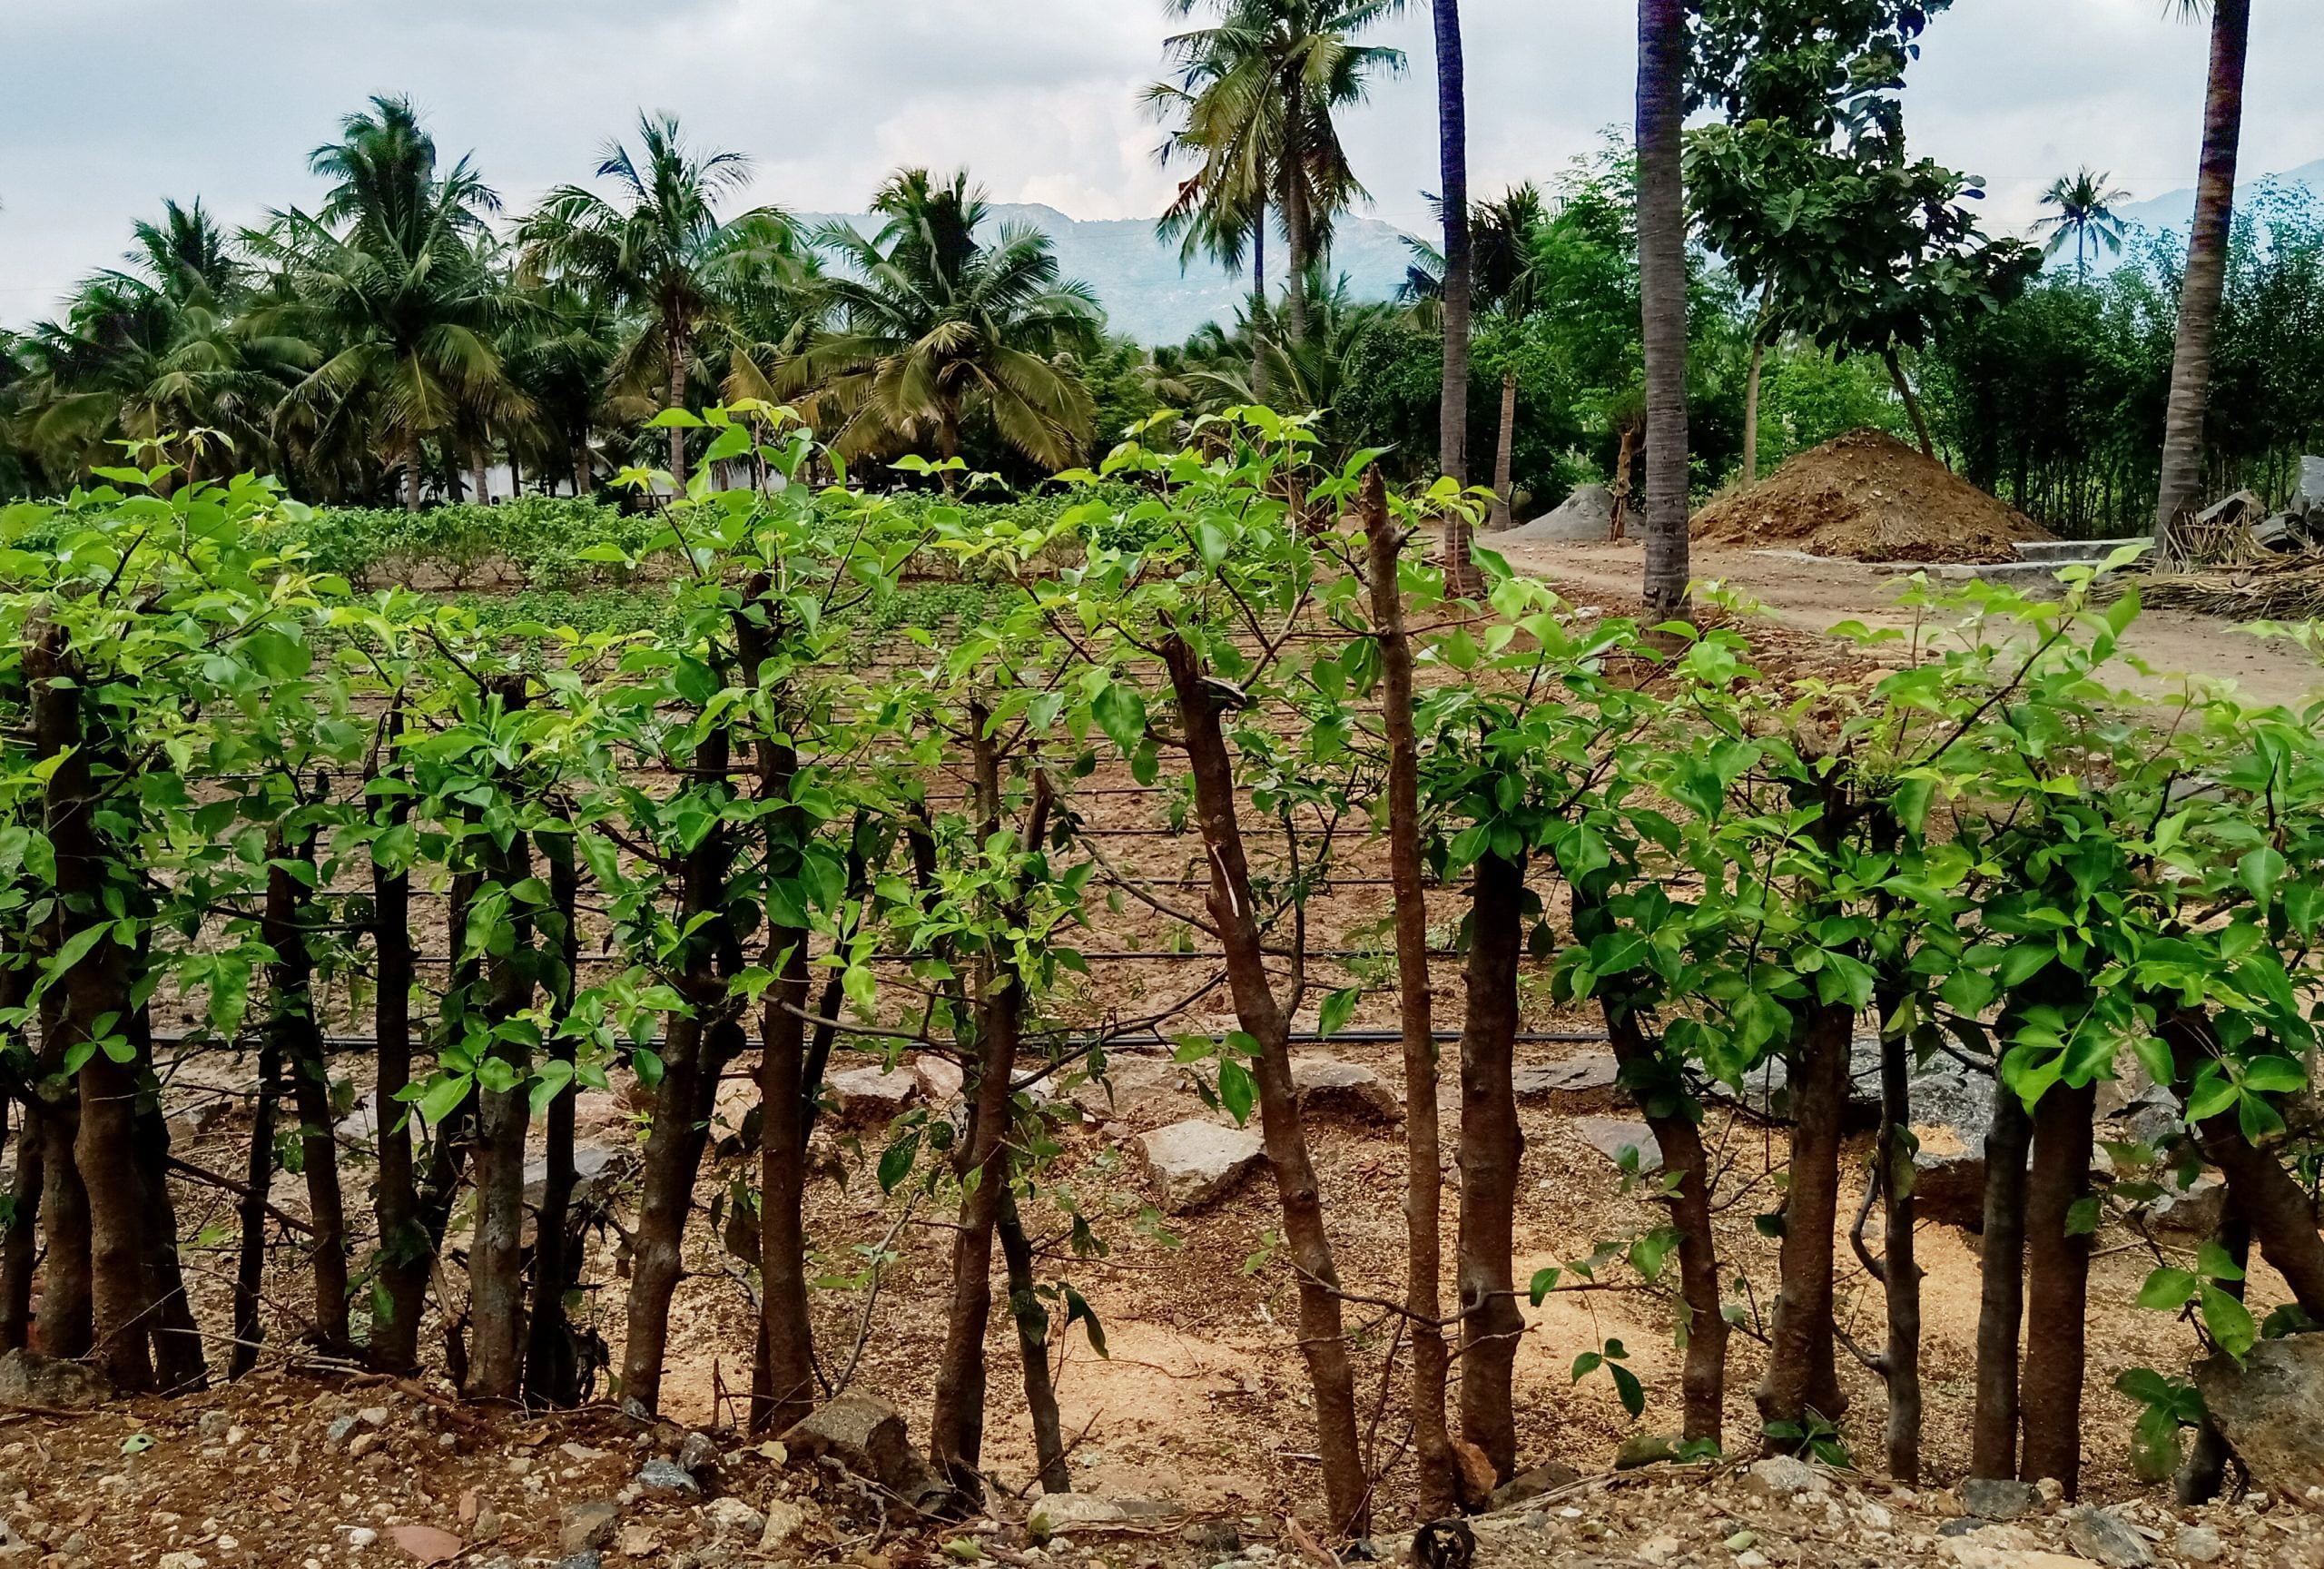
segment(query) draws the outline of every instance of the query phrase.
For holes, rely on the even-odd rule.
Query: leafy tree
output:
[[[469,414],[513,415],[526,409],[493,340],[514,306],[478,245],[497,199],[463,158],[439,176],[436,148],[408,100],[382,97],[342,123],[342,140],[319,147],[310,157],[314,171],[337,181],[315,215],[291,209],[244,238],[256,258],[278,271],[281,288],[251,314],[256,331],[295,336],[318,345],[318,363],[290,390],[275,419],[282,438],[322,460],[350,441],[366,443],[403,468],[407,509],[420,508],[423,439],[449,438]]]
[[[1098,342],[1098,311],[1087,285],[1060,279],[1048,236],[1026,225],[1002,224],[989,243],[979,235],[990,220],[987,201],[961,172],[941,185],[918,169],[899,172],[874,198],[873,211],[886,221],[870,240],[840,223],[823,229],[816,241],[850,265],[852,274],[832,277],[829,294],[842,326],[808,350],[808,362],[845,416],[831,440],[842,456],[891,455],[925,441],[947,460],[960,454],[965,421],[986,419],[1009,448],[1054,469],[1082,457],[1092,437],[1092,401],[1087,386],[1062,356],[1092,351]]]
[[[2057,211],[2036,221],[2035,230],[2048,230],[2052,235],[2043,254],[2055,255],[2071,238],[2074,250],[2077,280],[2086,280],[2088,254],[2101,251],[2121,254],[2125,231],[2123,222],[2114,213],[2113,204],[2128,199],[2130,192],[2108,186],[2109,176],[2084,165],[2071,176],[2059,176],[2044,192],[2040,202]]]
[[[527,277],[563,279],[593,296],[636,313],[636,325],[607,369],[611,383],[625,398],[674,410],[687,408],[691,382],[705,341],[734,330],[732,291],[751,271],[794,269],[800,247],[791,222],[774,208],[757,207],[729,219],[719,216],[719,202],[749,181],[748,159],[734,151],[699,152],[688,146],[674,116],[640,114],[637,153],[619,142],[606,147],[596,173],[614,185],[612,198],[572,184],[554,189],[516,232]],[[669,473],[681,491],[688,479],[684,429],[669,427]]]

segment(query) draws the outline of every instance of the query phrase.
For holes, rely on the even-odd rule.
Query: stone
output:
[[[779,1554],[801,1540],[813,1518],[807,1510],[793,1501],[778,1497],[770,1499],[764,1513],[763,1527],[758,1545],[761,1552],[771,1555]]]
[[[571,1554],[558,1561],[554,1569],[603,1569],[603,1555],[597,1548],[590,1548]]]
[[[2163,1191],[2145,1207],[2150,1226],[2157,1230],[2201,1238],[2216,1235],[2226,1215],[2227,1190],[2222,1178],[2210,1172],[2200,1172],[2185,1189],[2177,1189],[2173,1176],[2166,1174],[2162,1182]]]
[[[1574,1135],[1618,1165],[1623,1164],[1625,1150],[1636,1150],[1637,1170],[1643,1173],[1658,1170],[1662,1163],[1659,1147],[1649,1129],[1642,1121],[1608,1117],[1575,1117],[1568,1120],[1568,1126]]]
[[[1243,1544],[1239,1530],[1231,1521],[1213,1519],[1191,1522],[1180,1531],[1180,1540],[1187,1545],[1200,1553],[1232,1554],[1238,1552]]]
[[[1516,1474],[1489,1495],[1488,1505],[1491,1510],[1499,1511],[1512,1508],[1580,1479],[1580,1473],[1571,1466],[1551,1461]]]
[[[707,1435],[697,1431],[688,1433],[681,1444],[675,1457],[676,1464],[690,1474],[697,1475],[717,1465],[720,1456],[716,1445]]]
[[[458,1534],[437,1526],[416,1524],[396,1526],[389,1532],[390,1538],[401,1551],[419,1564],[429,1565],[448,1563],[465,1552],[465,1544]]]
[[[911,1071],[901,1069],[891,1071],[881,1067],[863,1067],[825,1073],[824,1094],[834,1121],[844,1127],[881,1126],[905,1109],[918,1087]]]
[[[1754,1462],[1748,1469],[1744,1483],[1745,1490],[1768,1499],[1787,1499],[1802,1493],[1819,1495],[1829,1492],[1829,1481],[1811,1465],[1795,1456],[1775,1456]]]
[[[1582,1093],[1612,1088],[1618,1082],[1619,1063],[1610,1053],[1596,1053],[1544,1064],[1519,1066],[1512,1075],[1515,1093],[1521,1100],[1553,1094]]]
[[[2043,1550],[2017,1547],[1965,1537],[1955,1537],[1942,1543],[1942,1553],[1961,1569],[2090,1569],[2089,1560]]]
[[[1988,1521],[2014,1521],[2038,1511],[2042,1503],[2040,1493],[2033,1485],[2013,1479],[1972,1477],[1964,1481],[1959,1490],[1963,1507],[1968,1514]]]
[[[754,1543],[763,1534],[767,1518],[742,1499],[729,1496],[714,1499],[704,1512],[717,1534],[740,1537]]]
[[[373,1406],[358,1410],[357,1418],[365,1425],[374,1428],[384,1428],[390,1417],[390,1409],[386,1406]]]
[[[825,1403],[781,1436],[792,1457],[811,1460],[828,1456],[855,1473],[908,1495],[921,1480],[921,1469],[917,1454],[911,1449],[904,1419],[893,1407],[872,1395],[850,1393]]]
[[[1667,1436],[1656,1434],[1631,1434],[1619,1444],[1614,1464],[1617,1470],[1630,1470],[1651,1465],[1673,1461],[1677,1458],[1677,1449]]]
[[[2324,457],[2303,455],[2300,459],[2299,481],[2292,506],[2293,510],[2304,516],[2311,516],[2324,512]]]
[[[581,1503],[566,1508],[561,1518],[559,1533],[559,1552],[568,1555],[607,1545],[614,1538],[619,1514],[618,1506],[611,1500],[598,1499]]]
[[[2142,1536],[2119,1515],[2103,1508],[2085,1506],[2074,1509],[2067,1516],[2064,1532],[2071,1545],[2084,1557],[2117,1569],[2142,1569],[2154,1561]]]
[[[2225,1550],[2224,1544],[2218,1532],[2208,1527],[2194,1525],[2181,1526],[2176,1534],[2173,1544],[2177,1555],[2187,1562],[2196,1564],[2211,1564],[2221,1558]]]
[[[649,1489],[700,1495],[701,1487],[694,1475],[677,1462],[659,1456],[647,1460],[641,1467],[635,1479],[639,1485]]]
[[[336,1447],[346,1441],[357,1425],[357,1419],[351,1413],[336,1418],[327,1426],[325,1440],[327,1447]]]
[[[1163,1209],[1179,1215],[1203,1207],[1225,1196],[1264,1160],[1264,1144],[1258,1132],[1190,1119],[1142,1134],[1132,1144],[1158,1189]]]
[[[0,1357],[0,1406],[82,1411],[113,1397],[112,1385],[101,1371],[79,1363],[49,1357],[20,1348]]]
[[[1400,1120],[1403,1113],[1400,1099],[1373,1069],[1327,1056],[1309,1054],[1293,1058],[1292,1079],[1296,1098],[1303,1110],[1316,1114],[1338,1114],[1366,1121],[1391,1122]]]
[[[1088,1493],[1044,1494],[1034,1502],[1026,1517],[1025,1530],[1031,1542],[1060,1547],[1067,1533],[1101,1534],[1110,1530],[1140,1529],[1178,1512],[1175,1505],[1135,1498],[1113,1498]]]
[[[1123,1117],[1137,1120],[1156,1119],[1175,1120],[1190,1108],[1195,1099],[1194,1084],[1184,1067],[1166,1058],[1119,1054],[1108,1057],[1104,1077],[1084,1080],[1068,1090],[1068,1098],[1087,1115],[1102,1118]]]
[[[1946,1125],[1914,1125],[1916,1141],[1913,1193],[1915,1219],[1960,1227],[1972,1231],[1982,1230],[1987,1164],[1982,1141],[1965,1144],[1958,1130]]]
[[[965,1083],[963,1069],[947,1058],[929,1053],[915,1055],[911,1066],[915,1087],[925,1100],[933,1105],[945,1105],[962,1098]]]
[[[2259,1341],[2248,1353],[2240,1368],[2224,1353],[2207,1359],[2194,1369],[2196,1386],[2223,1436],[2259,1485],[2280,1496],[2304,1498],[2311,1486],[2324,1485],[2324,1426],[2314,1415],[2324,1408],[2324,1334],[2311,1333]]]
[[[222,1440],[231,1425],[231,1419],[224,1410],[212,1409],[202,1413],[197,1426],[198,1436],[203,1440],[212,1442]]]
[[[596,1188],[622,1174],[633,1152],[631,1149],[604,1144],[577,1142],[574,1150],[575,1184],[572,1197],[575,1203],[586,1202]],[[545,1158],[527,1160],[524,1173],[526,1207],[537,1209],[546,1195],[547,1167]]]

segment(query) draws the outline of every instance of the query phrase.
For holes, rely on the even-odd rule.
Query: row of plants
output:
[[[264,481],[178,483],[167,466],[107,471],[103,488],[0,512],[0,1029],[19,1155],[0,1255],[0,1345],[36,1344],[99,1359],[123,1388],[184,1388],[211,1373],[182,1277],[159,1078],[172,1034],[247,1051],[255,1065],[229,1374],[267,1342],[268,1187],[286,1154],[307,1184],[305,1339],[397,1373],[415,1368],[432,1293],[448,1373],[470,1396],[569,1405],[595,1392],[588,1341],[567,1317],[588,1253],[573,1171],[576,1090],[625,1083],[646,1108],[615,1397],[654,1410],[720,1076],[756,1051],[755,1170],[724,1212],[759,1305],[751,1423],[779,1429],[818,1396],[811,1301],[827,1270],[803,1219],[823,1081],[837,1051],[940,1054],[965,1071],[965,1115],[901,1119],[876,1165],[883,1187],[924,1189],[957,1227],[928,1450],[942,1498],[979,1496],[995,1296],[1014,1317],[1044,1485],[1068,1485],[1052,1380],[1056,1310],[1088,1322],[1071,1261],[1105,1242],[1049,1171],[1061,1102],[1038,1090],[1106,1074],[1108,1048],[1160,1032],[1237,1118],[1257,1115],[1281,1209],[1280,1244],[1261,1261],[1295,1296],[1331,1525],[1362,1534],[1386,1464],[1364,1440],[1347,1302],[1390,1303],[1403,1327],[1417,1508],[1441,1515],[1515,1471],[1518,1305],[1621,1268],[1673,1300],[1687,1453],[1722,1446],[1729,1334],[1767,1339],[1758,1444],[1827,1448],[1845,1413],[1834,1301],[1850,1043],[1867,1018],[1881,1039],[1883,1105],[1872,1182],[1886,1310],[1887,1464],[1907,1480],[1922,1469],[1910,1070],[1943,1051],[1994,1072],[1974,1470],[2076,1483],[2091,1247],[2106,1205],[2210,1162],[2224,1174],[2234,1224],[2194,1258],[2161,1258],[2142,1297],[2230,1358],[2324,1316],[2324,1250],[2302,1183],[2314,1161],[2300,1100],[2324,885],[2324,776],[2313,718],[2204,693],[2151,706],[2105,686],[2136,597],[2093,606],[2085,572],[2046,603],[1984,584],[1936,600],[1902,667],[1856,685],[1770,680],[1742,634],[1578,612],[1486,555],[1483,600],[1448,602],[1419,526],[1487,499],[1450,485],[1391,496],[1369,451],[1326,469],[1309,423],[1254,408],[1199,422],[1188,451],[1127,443],[1039,508],[912,503],[800,482],[816,449],[782,410],[745,403],[705,414],[695,479],[629,475],[647,518],[574,551],[664,600],[640,626],[497,620],[404,589],[362,594],[294,543],[306,518]],[[1367,988],[1324,983],[1306,916],[1350,857],[1384,853],[1390,869],[1411,1232],[1403,1283],[1343,1280],[1290,1071],[1295,1027],[1344,1028]],[[1597,1009],[1662,1157],[1656,1222],[1524,1281],[1512,1264],[1522,1144],[1512,1082],[1523,979],[1546,968],[1561,1003]],[[1781,1063],[1788,1090],[1780,1276],[1766,1323],[1741,1304],[1713,1226],[1719,1181],[1700,1131],[1707,1092]],[[1182,801],[1210,870],[1198,909],[1118,873],[1087,827],[1086,782],[1119,768]],[[1099,902],[1142,903],[1216,945],[1219,972],[1169,998],[1109,1003],[1079,950]],[[2180,1094],[2186,1127],[2093,1173],[2097,1084],[2136,1071]],[[1430,883],[1457,890],[1465,995],[1457,1065],[1439,1066],[1430,1002]],[[351,1213],[336,1122],[366,1070],[382,1112],[369,1219]],[[976,600],[941,627],[895,620],[906,574],[931,554],[957,558]],[[2160,1468],[2202,1407],[2176,1370],[2150,1374],[2141,1454]],[[1436,1081],[1459,1077],[1457,1240],[1446,1279]],[[2242,1303],[2240,1248],[2253,1243],[2293,1288],[2290,1305]],[[1037,1199],[1073,1217],[1065,1243],[1039,1243],[1022,1216]],[[1594,1355],[1632,1411],[1647,1394],[1612,1344]],[[780,485],[713,490],[723,461],[762,464]],[[1223,996],[1237,1028],[1192,1032],[1183,1016]],[[369,1026],[368,1064],[329,1048],[332,1028]],[[524,1194],[536,1123],[547,1155],[538,1203]],[[471,1213],[460,1292],[446,1236]],[[901,648],[867,657],[863,627],[891,627]]]

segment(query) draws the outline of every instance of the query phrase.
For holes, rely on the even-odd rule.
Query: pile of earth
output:
[[[2015,559],[2015,543],[2051,538],[2040,526],[1886,432],[1859,429],[1797,455],[1755,486],[1722,494],[1693,516],[1690,534],[1696,541],[1755,548],[1792,548],[1820,556],[1866,561],[1989,563]]]

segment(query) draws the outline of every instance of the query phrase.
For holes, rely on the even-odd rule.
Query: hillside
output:
[[[1248,275],[1234,276],[1204,261],[1181,270],[1177,250],[1157,240],[1151,220],[1078,220],[1042,204],[995,203],[992,210],[999,221],[1031,223],[1052,237],[1063,275],[1088,282],[1104,304],[1112,329],[1147,343],[1179,341],[1208,321],[1230,319],[1248,293]],[[1387,300],[1403,278],[1407,257],[1402,231],[1382,220],[1356,217],[1341,221],[1334,253],[1335,267],[1348,275],[1354,295],[1360,300]],[[815,223],[833,217],[871,233],[878,222],[865,214],[804,213],[802,220]],[[1270,244],[1270,271],[1281,266],[1281,246]]]
[[[2125,221],[2162,233],[2182,231],[2191,221],[2195,193],[2192,188],[2181,188],[2118,208],[2117,215]],[[2238,182],[2237,197],[2239,204],[2248,200],[2264,181],[2285,185],[2304,184],[2319,200],[2324,200],[2324,157],[2276,173],[2249,176]]]

